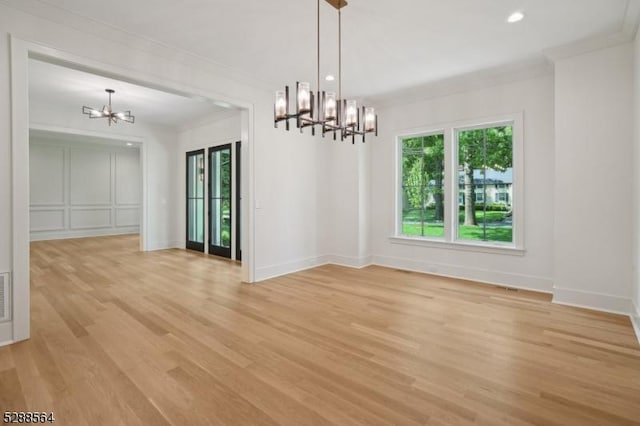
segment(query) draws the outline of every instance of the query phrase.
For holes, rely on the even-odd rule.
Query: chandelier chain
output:
[[[342,51],[341,47],[342,43],[341,18],[341,7],[338,11],[338,63],[339,61],[338,68],[339,90],[338,99],[341,103],[342,99]]]

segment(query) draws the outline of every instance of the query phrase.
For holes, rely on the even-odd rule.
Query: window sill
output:
[[[497,254],[516,256],[524,256],[525,252],[524,248],[512,246],[491,245],[487,244],[468,242],[451,242],[432,239],[417,238],[406,236],[393,236],[389,238],[392,244],[406,245],[456,250],[478,252],[482,253]]]

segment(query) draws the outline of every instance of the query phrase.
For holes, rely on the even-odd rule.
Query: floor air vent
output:
[[[9,273],[0,274],[0,322],[6,321],[10,320],[10,307],[9,300],[10,302],[9,279]]]

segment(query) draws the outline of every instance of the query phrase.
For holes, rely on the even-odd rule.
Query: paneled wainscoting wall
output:
[[[108,145],[56,139],[32,138],[30,142],[30,233],[32,241],[76,237],[138,233],[140,222],[141,174],[139,150],[135,147]]]

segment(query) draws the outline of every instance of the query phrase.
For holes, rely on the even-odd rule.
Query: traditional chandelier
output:
[[[341,9],[347,5],[346,0],[324,0],[338,10],[338,94],[331,92],[320,91],[320,0],[317,0],[317,92],[312,91],[309,82],[296,82],[296,96],[295,113],[289,113],[289,86],[285,86],[285,91],[276,91],[274,107],[274,124],[277,129],[280,121],[285,121],[287,131],[290,127],[289,120],[294,119],[302,134],[304,128],[311,127],[311,132],[314,136],[316,126],[321,126],[323,138],[327,133],[333,133],[334,141],[339,133],[341,141],[351,137],[352,143],[355,143],[355,135],[361,136],[364,144],[366,133],[374,133],[377,137],[378,121],[374,107],[363,107],[358,109],[356,100],[347,100],[342,98],[342,52]]]
[[[117,124],[119,120],[134,124],[135,118],[131,113],[131,111],[117,112],[112,111],[111,96],[115,91],[111,89],[105,89],[105,92],[107,92],[109,97],[109,101],[108,106],[103,106],[101,111],[99,110],[85,106],[83,108],[83,114],[89,115],[89,118],[93,119],[96,118],[104,118],[108,119],[109,127],[112,123]]]

